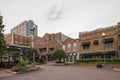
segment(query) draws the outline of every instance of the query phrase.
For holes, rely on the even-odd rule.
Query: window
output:
[[[48,42],[50,40],[47,38],[45,38],[44,42]]]
[[[62,48],[65,52],[65,45],[63,45]]]
[[[87,42],[83,42],[82,45],[83,49],[89,49],[90,45],[90,42],[88,40]]]
[[[112,46],[114,39],[112,38],[107,38],[103,40],[103,43],[106,48],[108,47],[112,47]]]
[[[104,44],[106,48],[108,47],[112,47],[112,43],[106,43]]]
[[[73,51],[76,52],[77,46],[77,44],[75,42],[73,45]]]
[[[83,46],[83,49],[89,49],[89,45],[85,45],[87,46]]]
[[[67,52],[70,52],[71,43],[70,45],[70,42],[67,46]]]
[[[46,53],[47,49],[46,48],[42,48],[38,50],[40,50],[40,53]]]
[[[107,38],[102,41],[105,43],[111,43],[115,40],[112,38]]]
[[[7,57],[4,57],[5,62],[7,59]]]
[[[99,43],[99,41],[98,40],[94,40],[94,45],[98,45]]]

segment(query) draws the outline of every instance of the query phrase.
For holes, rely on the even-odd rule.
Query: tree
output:
[[[34,49],[30,48],[23,51],[23,59],[27,59],[31,61],[32,61],[33,55],[33,50]]]
[[[14,61],[15,61],[19,60],[20,56],[20,52],[18,51],[13,51],[15,52],[11,52],[13,53],[11,54]]]
[[[2,20],[3,18],[0,14],[0,58],[2,55],[3,54],[6,52],[6,44],[4,38],[4,33],[3,35],[5,25],[3,25],[3,21]]]
[[[66,53],[62,50],[57,50],[50,56],[54,59],[52,60],[58,59],[59,61],[60,63],[62,58],[66,58],[67,57]]]

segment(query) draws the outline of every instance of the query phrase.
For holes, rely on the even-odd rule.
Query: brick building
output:
[[[78,51],[79,47],[78,43],[79,45],[79,40],[77,39],[67,38],[66,40],[62,42],[62,48],[65,52],[65,54],[66,52],[68,56],[65,60],[65,62],[73,62],[77,59],[79,59],[79,49]]]
[[[39,45],[39,55],[43,58],[44,58],[49,61],[51,61],[51,53],[52,53],[58,49],[62,49],[62,47],[61,42],[67,40],[65,39],[69,38],[61,33],[51,34],[46,33],[40,40]]]
[[[10,33],[6,35],[5,38],[6,44],[26,44],[31,45],[31,40],[32,42],[31,37],[27,36],[24,36],[13,33]]]
[[[104,53],[105,55],[105,57],[108,58],[120,57],[120,25],[118,22],[118,25],[113,26],[105,28],[95,29],[97,30],[87,32],[83,32],[79,33],[79,39],[80,41],[79,46],[80,44],[79,50],[80,54],[80,58],[99,58],[104,57]],[[103,38],[102,33],[106,33],[105,34]]]

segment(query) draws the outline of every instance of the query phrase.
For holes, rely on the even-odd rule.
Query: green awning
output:
[[[104,38],[104,43],[109,43],[113,42],[114,39],[112,38],[106,38],[105,40]]]
[[[85,46],[90,45],[90,41],[86,42],[84,42],[83,41],[82,46]]]
[[[86,52],[84,53],[80,53],[81,56],[90,56],[101,55],[103,53],[101,52]]]
[[[116,51],[114,50],[108,50],[110,51],[105,51],[105,54],[116,54]]]
[[[92,56],[103,55],[103,52],[84,52],[79,54],[82,56]],[[105,51],[106,56],[108,53],[108,55],[112,55],[116,54],[116,51],[114,50],[107,50],[109,51]]]

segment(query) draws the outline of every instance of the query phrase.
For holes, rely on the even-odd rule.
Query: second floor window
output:
[[[83,42],[82,45],[83,49],[89,49],[90,47],[90,41],[85,41],[87,42]]]
[[[106,48],[108,47],[112,47],[114,39],[112,38],[107,38],[103,40],[103,43]]]
[[[63,45],[62,48],[65,52],[65,45]]]
[[[67,46],[67,52],[70,52],[71,43],[70,45],[70,42]]]
[[[104,44],[106,48],[108,47],[112,47],[112,43],[106,43]]]
[[[87,46],[83,46],[83,49],[89,49],[89,45],[85,45]]]
[[[77,44],[75,42],[73,45],[73,51],[76,52],[77,46]]]

